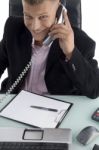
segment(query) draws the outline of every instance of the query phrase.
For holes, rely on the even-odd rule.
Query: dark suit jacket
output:
[[[99,72],[97,64],[97,61],[93,59],[95,50],[95,42],[90,38],[82,31],[80,29],[74,28],[73,28],[75,37],[75,46],[71,59],[68,61],[66,61],[66,58],[59,46],[59,44],[58,39],[54,41],[50,49],[50,51],[48,55],[46,69],[45,76],[45,80],[47,88],[49,92],[49,93],[53,94],[80,95],[85,95],[91,98],[96,98],[99,94]],[[5,92],[17,78],[18,76],[22,71],[30,59],[31,58],[31,54],[32,46],[31,48],[32,37],[30,33],[24,25],[23,18],[18,17],[18,18],[13,17],[9,17],[5,25],[4,34],[3,39],[0,44],[0,76],[1,76],[5,69],[8,68],[8,77],[2,84],[1,92]],[[25,80],[26,74],[25,76],[17,86],[14,90],[13,93],[17,93],[21,90]]]

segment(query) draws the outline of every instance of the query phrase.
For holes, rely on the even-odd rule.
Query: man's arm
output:
[[[7,38],[6,40],[7,28],[7,20],[4,28],[4,32],[2,40],[0,42],[0,78],[1,76],[8,65],[7,51],[6,42]]]
[[[80,90],[82,94],[87,96],[91,98],[97,98],[95,97],[99,96],[99,72],[98,65],[97,61],[93,59],[95,50],[95,42],[91,39],[83,32],[77,29],[75,29],[75,47],[73,51],[72,56],[70,60],[66,62],[67,61],[64,61],[63,65],[66,71],[68,65],[68,72],[69,76],[71,79],[76,88]]]

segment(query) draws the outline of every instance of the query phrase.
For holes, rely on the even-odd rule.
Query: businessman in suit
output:
[[[40,94],[49,94],[72,95],[83,95],[87,96],[91,98],[96,98],[99,94],[99,71],[97,61],[93,59],[95,51],[95,43],[86,33],[79,29],[71,26],[65,9],[63,9],[59,12],[59,8],[61,5],[59,0],[22,0],[24,17],[9,17],[7,21],[6,21],[3,38],[0,44],[0,77],[5,69],[8,68],[8,76],[2,83],[1,92],[6,92],[10,87],[10,93],[17,93],[22,89]],[[18,77],[31,59],[31,66],[22,78],[19,83],[14,85],[11,90],[11,85],[15,82]],[[57,17],[57,12],[63,16],[64,21],[58,22],[60,17]],[[49,43],[45,41],[49,38],[49,35],[52,39]]]

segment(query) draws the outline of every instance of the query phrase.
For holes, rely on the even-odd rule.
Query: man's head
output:
[[[48,33],[50,28],[55,22],[56,14],[58,7],[60,3],[60,0],[22,0],[23,8],[24,18],[24,22],[26,26],[31,33],[35,40],[38,41],[42,42],[44,38],[45,38]]]

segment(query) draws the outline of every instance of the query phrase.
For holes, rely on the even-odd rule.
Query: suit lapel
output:
[[[21,37],[22,48],[24,52],[24,54],[23,52],[24,56],[22,56],[24,60],[24,65],[28,63],[29,62],[31,58],[32,48],[32,37],[30,32],[25,28],[25,31],[24,29],[25,32],[24,31]]]

